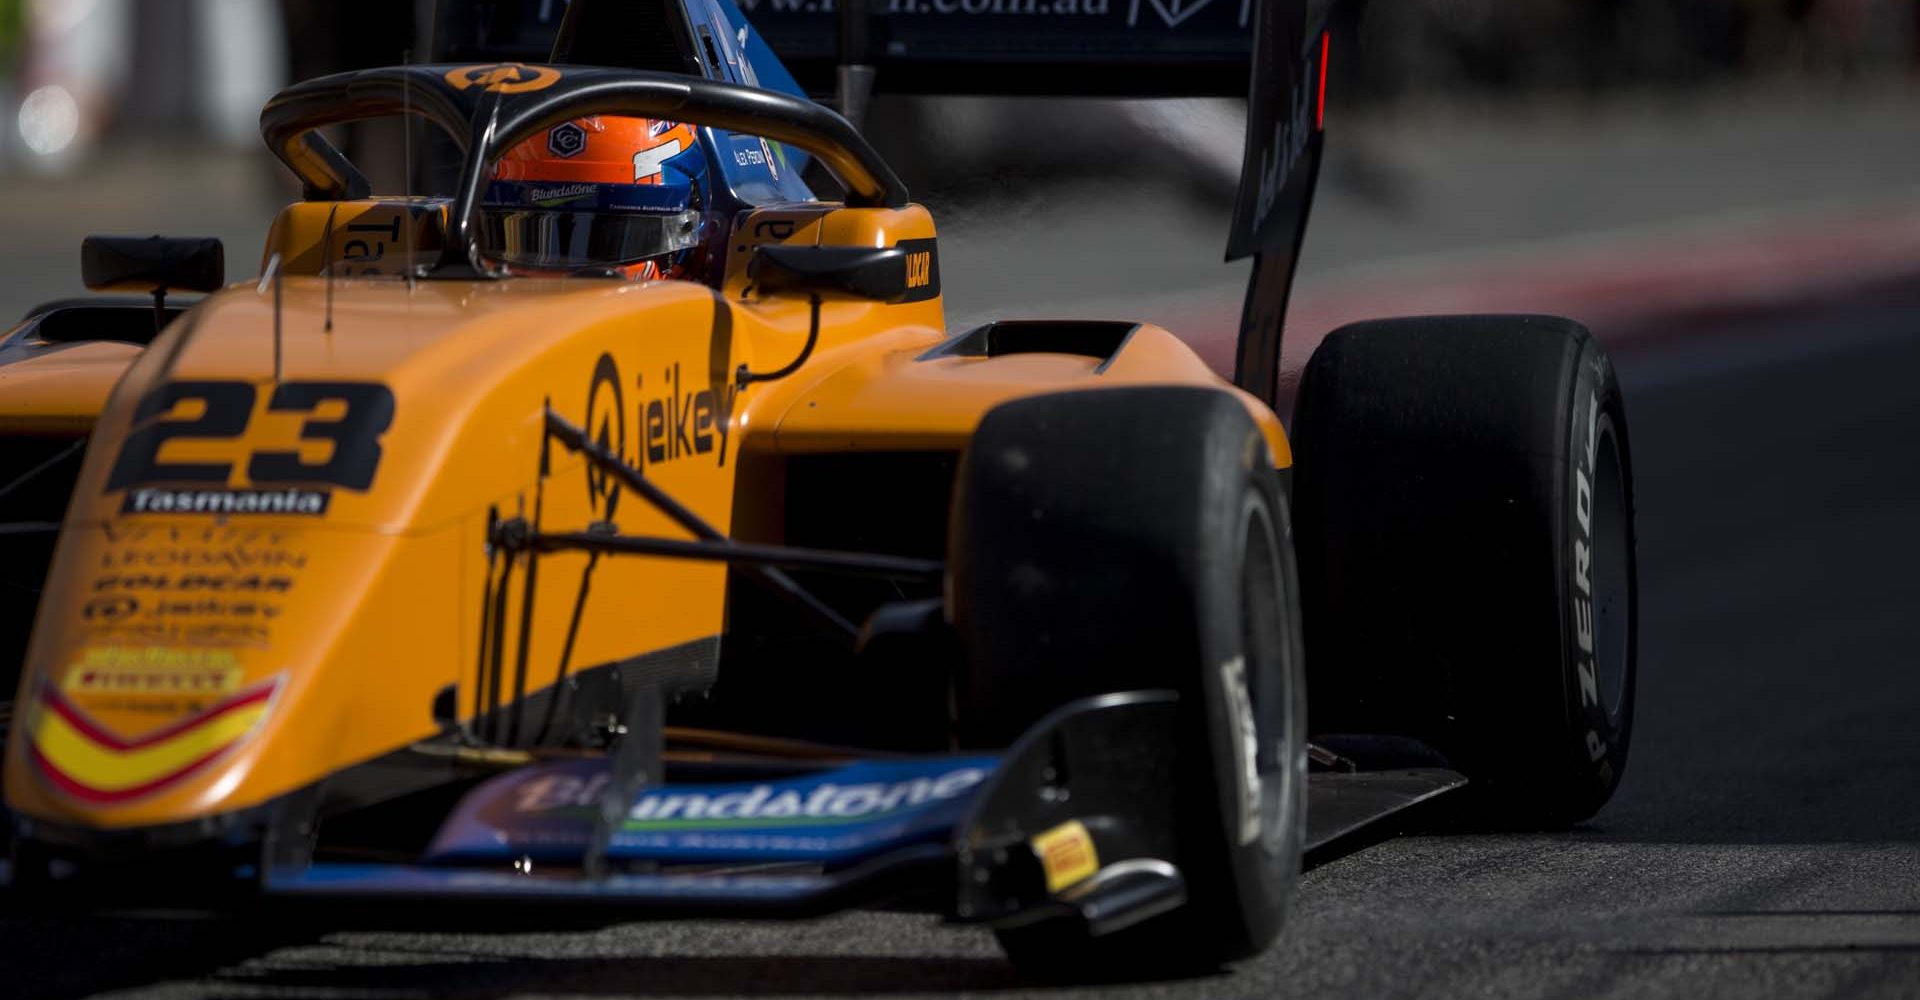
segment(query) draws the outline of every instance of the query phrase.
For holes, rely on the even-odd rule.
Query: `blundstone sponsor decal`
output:
[[[1584,427],[1576,426],[1573,471],[1573,510],[1575,525],[1572,544],[1572,612],[1577,648],[1577,668],[1582,706],[1589,720],[1605,715],[1600,703],[1596,675],[1594,622],[1592,599],[1593,484],[1597,445],[1598,404],[1596,394],[1589,392]],[[1590,721],[1584,738],[1589,759],[1597,762],[1604,758],[1608,750],[1606,739]]]
[[[597,196],[599,190],[598,186],[582,183],[543,187],[533,187],[526,192],[528,200],[539,207],[550,208],[587,197]]]
[[[727,791],[654,789],[643,793],[630,809],[623,829],[648,830],[831,824],[878,819],[956,798],[983,781],[989,772],[984,768],[966,767],[939,774],[900,781],[849,784],[823,783],[808,788],[778,787],[772,784],[758,784]],[[595,808],[609,779],[602,775],[584,781],[556,778],[520,788],[515,807],[524,814],[569,808]]]
[[[633,800],[608,846],[609,858],[632,860],[770,861],[775,860],[849,861],[910,843],[945,842],[998,762],[990,757],[871,760],[793,778],[729,784],[669,785],[645,789]],[[428,852],[431,858],[477,860],[523,857],[576,858],[591,837],[611,782],[604,761],[570,761],[542,764],[491,780],[462,800]]]

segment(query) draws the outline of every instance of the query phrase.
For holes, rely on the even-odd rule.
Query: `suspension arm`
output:
[[[578,453],[639,495],[669,518],[702,541],[719,547],[738,547],[738,543],[727,537],[676,500],[615,454],[592,439],[587,432],[549,409],[546,413],[547,433],[569,450]],[[755,580],[779,597],[823,622],[849,644],[857,643],[859,634],[857,627],[800,585],[778,567],[761,562],[744,561],[741,568],[748,578]]]
[[[659,556],[742,565],[756,565],[898,579],[939,580],[945,570],[942,562],[889,556],[736,542],[726,544],[642,536],[625,536],[588,532],[533,534],[527,543],[538,552],[572,551]]]

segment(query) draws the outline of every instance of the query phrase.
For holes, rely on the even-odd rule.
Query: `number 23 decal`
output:
[[[344,412],[333,418],[307,417],[299,431],[302,442],[326,442],[332,446],[324,462],[306,463],[298,450],[257,450],[247,460],[246,475],[255,484],[329,484],[360,491],[369,488],[381,457],[380,438],[393,421],[395,399],[388,386],[369,382],[290,382],[276,385],[268,401],[267,412],[313,413],[326,401],[344,405]],[[136,408],[132,428],[110,473],[106,488],[111,491],[146,483],[227,483],[233,469],[230,462],[161,462],[158,455],[167,440],[231,441],[244,435],[258,394],[252,383],[229,381],[181,381],[166,383],[145,394]],[[205,407],[198,416],[181,419],[162,419],[185,401],[200,401]]]

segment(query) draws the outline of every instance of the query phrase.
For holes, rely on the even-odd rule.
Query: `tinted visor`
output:
[[[490,185],[482,210],[483,244],[487,255],[511,265],[532,269],[563,271],[621,267],[688,250],[698,245],[699,215],[689,204],[688,188],[668,185],[495,183]]]

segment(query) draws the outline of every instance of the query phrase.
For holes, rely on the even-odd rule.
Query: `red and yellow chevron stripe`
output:
[[[51,684],[44,685],[30,707],[25,727],[30,759],[54,787],[71,796],[98,805],[123,803],[164,790],[183,781],[244,741],[265,718],[283,678],[275,677],[241,691],[198,714],[132,740],[121,737],[105,728],[68,700]]]

